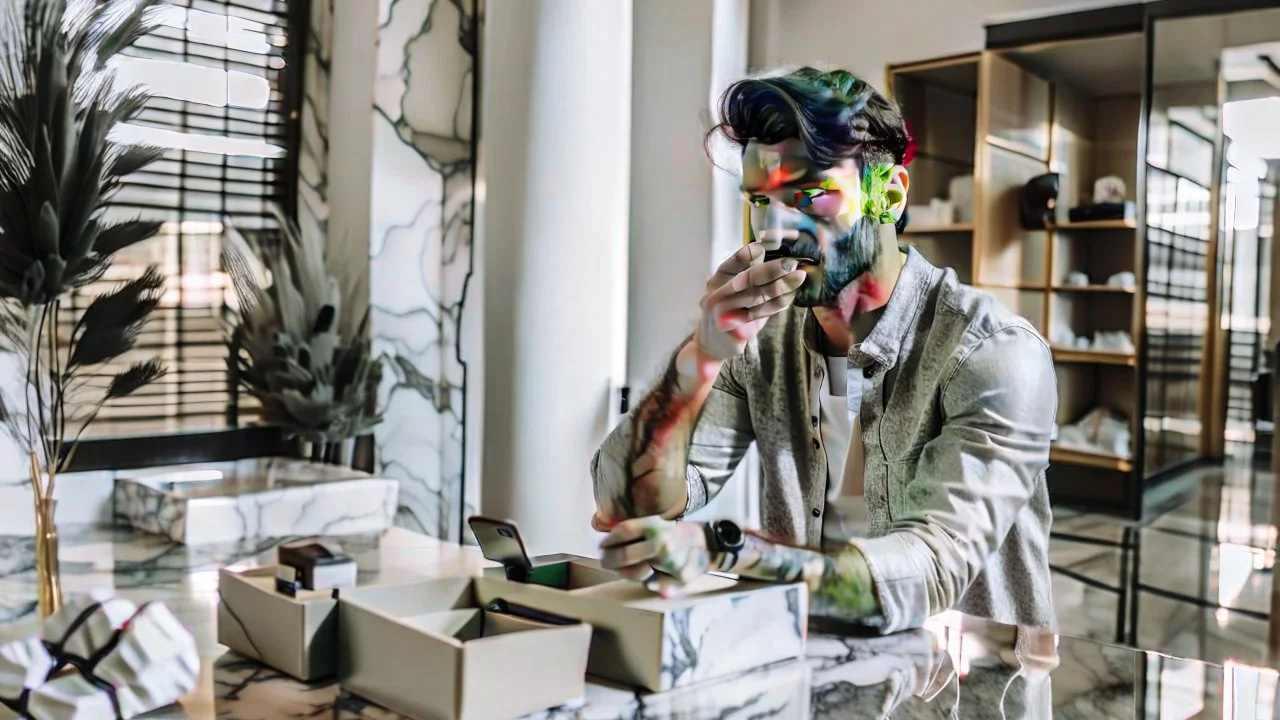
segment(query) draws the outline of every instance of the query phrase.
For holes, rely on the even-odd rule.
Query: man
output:
[[[742,190],[751,207],[752,241],[723,263],[707,285],[697,329],[675,354],[662,378],[605,441],[592,463],[597,508],[592,527],[609,532],[601,547],[633,546],[621,572],[668,595],[710,569],[763,580],[808,583],[812,613],[850,620],[889,632],[921,626],[929,616],[951,608],[1013,624],[1054,627],[1047,556],[1050,513],[1045,477],[1057,401],[1055,374],[1048,345],[1026,321],[896,242],[907,200],[908,174],[902,163],[910,141],[902,116],[889,100],[846,72],[803,69],[789,74],[743,80],[723,93],[718,131],[742,150]],[[744,533],[729,521],[704,524],[678,520],[714,498],[754,441],[762,459],[762,534]]]

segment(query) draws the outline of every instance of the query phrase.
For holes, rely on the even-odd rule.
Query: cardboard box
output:
[[[484,578],[432,580],[410,585],[359,588],[345,591],[339,600],[339,682],[342,688],[394,711],[422,720],[445,718],[476,720],[511,718],[577,700],[585,696],[585,674],[592,629],[588,624],[550,625],[491,611],[485,606],[502,595],[503,587]]]
[[[219,602],[217,614],[217,638],[219,643],[302,681],[310,681],[333,675],[336,671],[336,590],[312,591],[301,589],[294,598],[275,591],[275,569],[274,565],[239,571],[223,569],[219,572]]]
[[[245,569],[222,569],[219,573],[219,605],[217,615],[217,641],[223,645],[305,682],[335,676],[337,669],[337,595],[348,589],[316,591],[301,590],[294,598],[275,590],[275,564]],[[375,537],[340,538],[334,541],[357,562],[357,586],[378,586],[417,582],[429,578],[478,576],[490,562],[483,559],[477,550],[435,540],[400,528],[391,528]]]
[[[639,584],[600,567],[598,560],[565,555],[533,559],[528,582],[507,581],[503,567],[485,569],[486,577],[500,584],[501,596],[511,602],[587,622],[594,627],[588,673],[656,692],[664,691],[777,663],[804,657],[807,628],[808,588],[802,584],[774,584],[746,581],[711,573],[690,584],[684,597],[664,599]]]

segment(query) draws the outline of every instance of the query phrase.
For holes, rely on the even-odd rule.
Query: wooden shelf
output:
[[[988,290],[1022,291],[1037,292],[1042,292],[1048,289],[1045,285],[1031,284],[1026,283],[1016,284],[983,283],[977,286],[979,289]]]
[[[1053,347],[1052,351],[1054,359],[1061,362],[1074,363],[1085,363],[1128,366],[1136,366],[1136,355],[1131,354],[1057,347]]]
[[[1050,451],[1050,461],[1056,463],[1085,466],[1122,472],[1131,472],[1133,468],[1132,462],[1128,459],[1117,456],[1054,445]]]
[[[909,224],[904,230],[903,234],[944,234],[967,233],[974,231],[974,226],[972,222],[966,223],[958,223],[947,225],[922,225]]]
[[[1132,220],[1099,220],[1097,221],[1058,223],[1051,223],[1046,226],[1046,229],[1053,230],[1094,230],[1117,229],[1136,229],[1136,221]]]
[[[1104,294],[1108,293],[1125,294],[1131,295],[1136,293],[1136,287],[1130,286],[1086,285],[1056,285],[1052,288],[1055,292],[1072,293],[1097,293]]]

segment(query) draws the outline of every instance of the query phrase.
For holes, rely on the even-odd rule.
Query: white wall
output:
[[[702,143],[712,72],[712,35],[714,3],[682,0],[643,0],[634,4],[634,62],[632,83],[631,198],[628,333],[628,381],[638,396],[662,371],[678,343],[692,330],[713,251],[712,204],[712,169],[703,152]]]
[[[714,106],[723,88],[746,74],[749,0],[693,2],[686,0],[645,0],[634,4],[634,57],[632,94],[631,201],[627,377],[636,403],[657,378],[681,340],[692,330],[707,277],[718,262],[740,244],[743,233],[738,177],[713,166],[703,148],[703,137],[712,124]],[[758,474],[753,454],[716,500],[698,513],[696,517],[728,517],[753,526],[757,516]]]
[[[607,432],[612,388],[621,383],[625,369],[632,51],[632,3],[588,0],[524,0],[488,3],[481,92],[484,189],[484,430],[482,512],[519,522],[531,552],[595,553],[599,537],[588,525],[595,508],[589,471],[591,457]]]
[[[981,50],[985,41],[984,23],[1037,15],[1054,14],[1082,8],[1130,4],[1122,1],[1076,2],[1057,0],[896,0],[889,2],[840,0],[751,0],[751,45],[750,64],[753,69],[805,64],[820,68],[844,68],[883,90],[886,65]]]

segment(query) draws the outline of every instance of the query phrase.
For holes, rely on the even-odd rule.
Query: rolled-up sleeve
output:
[[[1056,380],[1050,352],[1043,340],[1027,327],[1013,326],[990,334],[961,356],[940,391],[943,420],[940,434],[923,447],[915,476],[895,492],[905,493],[886,535],[853,541],[868,562],[883,616],[885,633],[922,626],[928,617],[955,605],[1003,542],[1036,487],[1049,461],[1049,449],[1057,408]]]
[[[717,495],[734,472],[755,439],[751,424],[747,395],[734,377],[734,361],[725,364],[703,406],[692,435],[685,472],[688,501],[683,511],[674,509],[669,515],[679,517],[700,510]],[[602,515],[618,518],[629,504],[621,501],[625,496],[627,485],[626,465],[631,448],[637,407],[609,434],[593,458],[591,466],[596,504]]]

